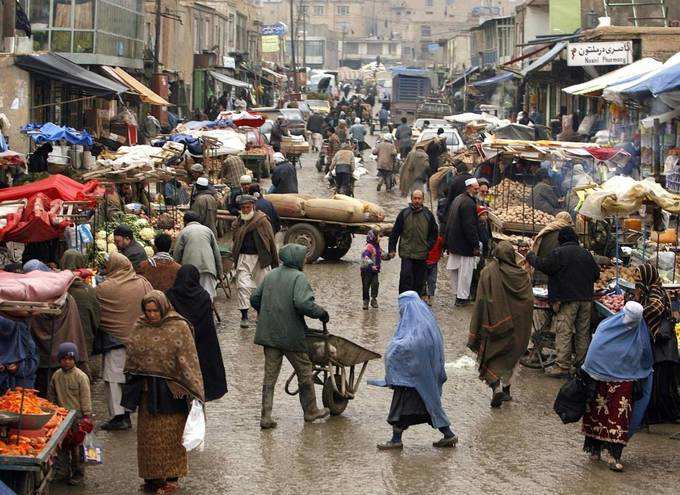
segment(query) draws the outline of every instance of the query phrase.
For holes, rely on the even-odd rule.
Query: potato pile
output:
[[[494,198],[494,206],[499,207],[518,205],[523,204],[529,197],[531,190],[531,186],[525,186],[521,183],[509,179],[505,179],[494,187],[490,191]]]
[[[618,313],[622,309],[625,304],[623,295],[609,295],[604,297],[599,301],[614,313]]]
[[[616,267],[611,266],[601,269],[599,280],[595,283],[594,287],[595,291],[605,290],[610,282],[616,278]],[[619,277],[624,280],[630,283],[634,283],[635,277],[635,268],[631,267],[619,267]]]
[[[555,217],[539,210],[534,209],[528,206],[519,206],[511,206],[507,208],[494,209],[493,213],[501,220],[504,222],[508,222],[530,224],[534,223],[537,225],[546,225],[551,222],[554,221]]]

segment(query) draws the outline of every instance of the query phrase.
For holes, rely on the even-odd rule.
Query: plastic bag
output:
[[[182,444],[187,452],[198,448],[199,451],[203,451],[205,435],[205,417],[203,407],[199,401],[194,399],[188,416],[185,424],[182,441]]]
[[[102,449],[101,444],[93,432],[85,434],[85,438],[81,446],[83,459],[86,464],[91,464],[95,465],[103,463]]]

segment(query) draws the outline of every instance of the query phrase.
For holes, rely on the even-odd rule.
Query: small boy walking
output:
[[[92,424],[89,419],[92,414],[92,406],[89,380],[86,374],[75,366],[78,356],[78,350],[75,344],[71,342],[63,342],[58,349],[58,357],[61,368],[53,374],[48,391],[48,400],[64,408],[77,411],[79,421],[75,422],[69,434],[63,442],[58,461],[58,465],[61,475],[56,476],[63,479],[70,485],[75,486],[82,485],[84,481],[84,463],[81,457],[80,448],[86,433],[92,431]]]
[[[378,304],[377,299],[379,287],[379,274],[381,269],[382,251],[379,243],[380,237],[378,231],[371,229],[366,236],[366,247],[362,254],[361,265],[361,272],[363,299],[363,310],[369,310],[369,297],[371,307],[378,308]]]
[[[426,294],[424,298],[425,302],[430,306],[432,306],[434,296],[436,291],[438,270],[438,264],[443,252],[444,238],[442,235],[438,235],[435,243],[428,254],[426,261],[427,270],[426,289]]]

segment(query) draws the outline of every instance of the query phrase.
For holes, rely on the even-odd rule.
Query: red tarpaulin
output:
[[[52,175],[49,177],[32,183],[0,190],[0,202],[3,201],[19,199],[29,199],[37,193],[42,193],[51,200],[58,199],[65,201],[82,201],[93,200],[97,197],[103,195],[103,190],[99,185],[99,181],[92,181],[82,184],[63,175]]]
[[[40,242],[58,238],[65,228],[71,224],[66,220],[57,220],[61,213],[63,202],[59,199],[52,200],[42,193],[33,195],[24,209],[15,214],[6,215],[7,225],[0,230],[0,241],[10,241],[23,243],[34,242]]]

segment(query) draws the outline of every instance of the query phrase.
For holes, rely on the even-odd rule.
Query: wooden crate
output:
[[[496,215],[493,212],[489,211],[488,216],[494,227],[495,227],[500,231],[506,233],[519,234],[534,235],[541,231],[546,226],[538,223],[532,224],[533,223],[511,222],[506,222],[502,220]]]

